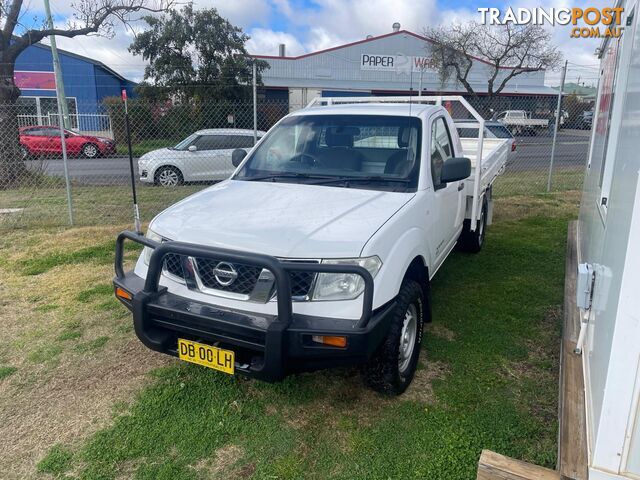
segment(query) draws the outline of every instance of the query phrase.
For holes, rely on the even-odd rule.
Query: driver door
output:
[[[433,211],[436,218],[432,234],[433,245],[437,264],[441,262],[457,240],[457,235],[461,221],[460,215],[463,190],[459,188],[464,182],[443,183],[441,179],[442,167],[446,161],[454,156],[454,148],[448,124],[443,116],[437,116],[431,121],[430,136],[430,162],[434,193],[434,200]]]

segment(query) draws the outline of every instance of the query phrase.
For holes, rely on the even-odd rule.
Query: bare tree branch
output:
[[[172,4],[172,0],[162,0],[152,3],[146,0],[101,0],[94,2],[87,0],[80,0],[80,2],[73,5],[75,21],[70,23],[67,28],[54,28],[30,29],[16,39],[6,52],[9,59],[15,59],[23,50],[47,37],[52,35],[70,38],[83,35],[96,34],[111,35],[113,26],[112,19],[114,18],[128,24],[130,14],[138,12],[146,12],[150,13],[166,11]],[[18,5],[17,10],[19,12],[23,0],[14,0],[13,6]],[[15,25],[15,21],[10,30],[11,34]],[[8,23],[5,27],[5,36],[7,31]]]
[[[550,34],[540,26],[531,25],[521,26],[492,26],[471,22],[466,24],[457,24],[435,28],[425,29],[425,36],[433,42],[430,47],[443,87],[452,77],[468,91],[476,96],[479,85],[472,85],[468,79],[473,65],[481,61],[487,64],[483,67],[488,69],[487,92],[491,98],[504,90],[510,80],[522,74],[556,67],[560,63],[561,55],[552,43]]]

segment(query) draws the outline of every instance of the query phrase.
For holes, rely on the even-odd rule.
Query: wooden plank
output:
[[[565,269],[564,304],[564,318],[563,335],[564,339],[577,342],[579,333],[580,321],[576,304],[576,280],[578,260],[577,257],[577,222],[573,221],[569,223],[567,239]]]
[[[559,420],[559,450],[558,461],[559,471],[563,478],[575,480],[588,480],[588,466],[585,405],[584,390],[584,381],[581,356],[573,352],[579,334],[580,314],[576,304],[577,244],[577,222],[570,222],[567,241],[567,255],[566,259],[563,338],[561,348]]]
[[[560,476],[559,472],[518,460],[487,450],[483,450],[478,465],[477,480],[560,480]]]

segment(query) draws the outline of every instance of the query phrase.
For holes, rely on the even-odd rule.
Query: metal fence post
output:
[[[74,213],[72,201],[71,188],[68,167],[68,158],[66,144],[65,129],[63,123],[63,117],[62,110],[58,104],[58,119],[61,142],[63,161],[63,166],[66,190],[67,201],[70,226],[74,226]]]
[[[551,155],[548,175],[547,188],[547,192],[551,192],[552,176],[554,162],[556,146],[557,136],[560,120],[561,112],[562,98],[566,76],[568,61],[565,61],[560,88],[558,95],[555,119],[554,130]]]
[[[254,59],[252,69],[252,74],[253,78],[252,79],[253,101],[253,117],[254,139],[254,146],[257,142],[257,67]]]

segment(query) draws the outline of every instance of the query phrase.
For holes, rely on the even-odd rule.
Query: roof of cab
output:
[[[320,106],[314,106],[296,111],[291,115],[328,115],[332,114],[339,115],[351,114],[358,115],[378,115],[407,116],[420,117],[431,113],[442,108],[441,106],[426,104],[410,103],[352,103],[350,104],[344,104]]]

